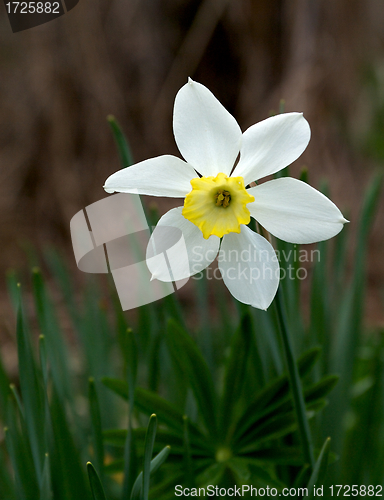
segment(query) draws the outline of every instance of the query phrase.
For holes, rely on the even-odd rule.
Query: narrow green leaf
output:
[[[16,500],[15,478],[11,476],[9,469],[5,464],[9,461],[7,457],[4,452],[0,447],[0,464],[4,464],[4,465],[0,467],[0,482],[1,488],[0,493],[2,498],[9,500]],[[5,433],[9,431],[3,432]]]
[[[150,473],[154,442],[155,441],[157,426],[157,418],[154,413],[150,418],[147,431],[145,442],[144,460],[143,469],[143,487],[142,500],[148,500],[149,489]]]
[[[133,164],[133,160],[132,155],[125,136],[122,131],[116,119],[113,115],[108,115],[107,119],[112,131],[115,140],[119,155],[121,164],[123,168],[129,166]]]
[[[7,288],[9,297],[14,311],[15,312],[17,313],[19,305],[20,297],[19,283],[16,272],[13,270],[9,270],[6,275]]]
[[[14,398],[21,416],[25,421],[25,415],[23,405],[20,399],[20,397],[14,384],[10,384],[9,387],[10,390]]]
[[[268,422],[273,422],[281,417],[283,418],[282,423],[284,419],[284,415],[289,414],[294,408],[293,401],[291,396],[288,392],[285,397],[274,402],[259,412],[255,412],[252,425],[248,427],[240,439],[240,443],[249,442],[254,434],[258,435],[258,431],[268,425]],[[339,378],[337,375],[330,375],[325,377],[317,383],[312,385],[304,391],[304,395],[306,407],[307,410],[319,404],[323,407],[324,403],[323,398],[334,388]],[[282,429],[285,429],[284,424]],[[289,428],[288,419],[287,424]]]
[[[40,489],[40,500],[52,500],[53,498],[51,486],[51,478],[50,469],[49,456],[47,452],[45,455],[43,470],[42,481]]]
[[[44,395],[41,382],[41,374],[36,365],[33,354],[23,315],[20,296],[19,308],[17,318],[17,342],[19,362],[19,372],[21,393],[24,407],[25,421],[31,446],[34,464],[39,483],[41,482],[44,458],[47,447],[45,440],[45,435],[44,428],[41,424],[44,420],[45,413],[44,400]]]
[[[171,450],[169,446],[163,447],[163,449],[150,463],[150,474],[154,474],[166,460]],[[142,496],[143,472],[140,473],[135,482],[133,486],[131,496],[131,500],[141,500]]]
[[[1,356],[0,357],[0,420],[4,423],[5,419],[7,408],[9,389],[10,383],[9,378],[4,368]]]
[[[98,469],[102,474],[103,469],[104,459],[104,451],[100,410],[98,396],[94,380],[91,376],[89,379],[89,394],[90,414],[92,426],[93,436],[93,443],[95,452],[95,456],[96,464]]]
[[[24,500],[34,500],[39,497],[39,489],[37,476],[34,466],[32,453],[26,430],[26,425],[23,416],[18,414],[15,406],[15,402],[11,398],[7,406],[7,418],[8,426],[4,430],[5,440],[11,464],[14,472],[15,482],[15,488],[18,495]],[[20,417],[21,430],[18,423]]]
[[[149,416],[155,411],[160,423],[165,424],[175,431],[182,440],[183,432],[183,414],[173,405],[153,392],[137,387],[135,393],[135,405],[138,410]],[[121,380],[106,377],[102,379],[103,384],[124,399],[128,401],[128,384]],[[192,440],[201,446],[206,449],[210,449],[209,444],[194,423],[189,422],[189,430]]]
[[[77,331],[80,330],[81,326],[79,307],[77,296],[75,292],[75,288],[71,280],[71,274],[67,268],[67,264],[64,259],[55,248],[49,247],[44,249],[45,260],[63,297],[63,301],[68,311],[74,327]]]
[[[302,450],[296,447],[283,447],[275,447],[259,448],[252,452],[247,454],[242,454],[241,457],[253,464],[265,467],[266,464],[293,465],[298,466],[302,464],[304,460]]]
[[[294,412],[285,413],[279,414],[267,419],[248,432],[236,446],[237,452],[241,454],[251,453],[255,451],[260,447],[260,443],[271,441],[282,437],[297,430],[297,423]],[[319,411],[324,408],[326,402],[323,400],[317,400],[306,405],[306,418],[310,419]]]
[[[157,430],[156,439],[153,450],[158,451],[166,445],[169,444],[172,448],[172,455],[178,455],[185,456],[185,450],[184,443],[182,437],[172,431],[165,430],[161,428]],[[104,443],[120,447],[124,447],[127,434],[127,429],[109,429],[104,431],[103,432],[103,439]],[[207,456],[213,456],[213,451],[200,447],[193,437],[190,436],[190,450],[192,455]],[[133,431],[133,435],[136,441],[144,441],[146,433],[146,428],[135,428]]]
[[[128,412],[128,429],[124,452],[124,479],[122,495],[122,499],[124,500],[130,496],[133,485],[133,472],[134,468],[132,442],[132,418],[135,401],[135,389],[137,373],[137,361],[138,355],[136,341],[132,329],[128,328],[121,338],[122,340],[122,344],[126,349],[125,357],[127,361],[127,376],[128,398],[129,405]]]
[[[87,462],[87,469],[89,482],[94,500],[106,500],[106,498],[102,484],[98,475],[96,471],[91,462]]]
[[[183,422],[183,414],[169,402],[152,392],[141,388],[136,388],[135,401],[136,399],[136,407],[145,413],[150,412],[149,415],[155,412],[159,419],[182,434]],[[128,399],[128,386],[127,382],[121,380],[104,377],[102,380],[103,384],[121,397],[127,401]]]
[[[240,417],[233,435],[233,440],[237,440],[260,418],[271,411],[269,406],[276,408],[289,397],[289,383],[287,375],[283,375],[270,383],[259,393]],[[315,364],[319,357],[321,350],[318,346],[307,351],[297,360],[298,370],[301,378],[308,374]]]
[[[309,389],[305,390],[305,399],[306,403],[311,402],[315,402],[320,399],[323,398],[331,392],[336,385],[339,380],[339,375],[328,375],[315,384],[310,387]]]
[[[82,465],[79,451],[74,441],[74,437],[69,426],[65,410],[57,393],[53,386],[50,409],[54,446],[51,454],[52,464],[65,464],[65,466],[51,468],[52,482],[54,490],[54,496],[64,500],[77,500],[80,498],[83,500],[89,499],[89,491],[84,471]],[[61,489],[57,496],[55,486]]]
[[[250,348],[250,344],[252,333],[252,326],[250,314],[245,314],[242,318],[240,325],[232,339],[230,354],[225,367],[224,384],[224,390],[221,403],[221,408],[220,412],[221,418],[221,434],[225,433],[228,426],[232,419],[232,415],[236,407],[236,403],[241,395],[244,382]]]
[[[337,453],[341,452],[345,436],[343,424],[345,417],[350,410],[351,398],[350,388],[353,381],[357,353],[362,340],[365,297],[367,251],[369,239],[369,235],[376,213],[382,187],[383,175],[375,176],[369,185],[365,195],[361,212],[356,242],[357,246],[354,263],[352,267],[353,271],[352,283],[348,286],[338,311],[338,319],[336,331],[333,336],[334,340],[330,365],[332,371],[340,374],[340,382],[331,397],[330,404],[325,416],[324,423],[325,429],[333,428],[333,445]]]
[[[327,470],[329,453],[330,449],[330,443],[331,439],[327,438],[322,448],[310,478],[307,486],[310,498],[314,497],[314,486],[320,486],[323,484]]]
[[[168,346],[173,359],[176,364],[185,371],[198,405],[200,413],[202,417],[206,427],[213,435],[217,435],[216,408],[216,396],[212,378],[207,365],[196,345],[188,334],[172,319],[170,319],[168,325],[166,337]]]
[[[230,461],[231,466],[232,465],[231,469],[235,471],[237,478],[238,476],[240,480],[239,474],[243,468],[243,474],[244,480],[247,471],[249,475],[248,478],[245,484],[252,485],[260,483],[280,489],[284,488],[284,484],[276,478],[276,475],[274,474],[264,466],[260,466],[256,464],[249,463],[247,459],[239,458],[235,458]],[[234,463],[237,467],[233,468]]]
[[[39,353],[46,359],[41,360],[41,364],[45,381],[47,381],[47,361],[49,358],[50,364],[50,370],[58,392],[61,398],[70,400],[71,388],[69,382],[70,380],[68,362],[69,357],[66,345],[63,338],[55,310],[48,293],[41,273],[37,267],[32,270],[32,278],[35,306],[40,329],[44,337],[44,351]]]
[[[167,470],[167,474],[165,474],[163,480],[162,480],[151,488],[151,494],[152,498],[157,499],[170,500],[174,500],[175,497],[174,490],[175,485],[181,484],[184,479],[184,472],[179,470],[175,471],[171,469]]]
[[[183,456],[185,465],[186,477],[186,482],[187,486],[191,487],[195,487],[195,481],[193,465],[192,457],[191,452],[191,447],[189,429],[189,421],[187,416],[184,416],[184,429],[183,438],[184,452]],[[174,449],[171,450],[174,452]]]
[[[290,387],[292,393],[300,437],[306,461],[311,464],[312,469],[314,466],[314,458],[311,432],[307,417],[304,397],[301,380],[296,361],[294,357],[293,344],[291,339],[290,330],[285,309],[284,299],[281,291],[279,288],[276,293],[275,304],[279,326],[280,333],[283,344],[288,372]]]

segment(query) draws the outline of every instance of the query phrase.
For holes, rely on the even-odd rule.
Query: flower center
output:
[[[182,213],[184,217],[193,223],[202,231],[204,238],[209,238],[212,234],[220,237],[231,232],[240,233],[240,225],[250,223],[250,213],[246,206],[249,203],[254,201],[254,197],[248,194],[244,185],[244,181],[242,177],[228,177],[225,173],[220,173],[215,177],[211,176],[207,177],[196,178],[191,180],[192,191],[186,196]]]
[[[231,196],[229,192],[224,190],[219,190],[215,196],[216,202],[216,206],[222,206],[226,209],[229,205],[231,200]]]

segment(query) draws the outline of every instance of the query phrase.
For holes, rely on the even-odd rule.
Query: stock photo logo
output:
[[[29,29],[48,22],[61,16],[68,12],[78,4],[80,0],[54,0],[32,1],[13,1],[3,0],[13,33]]]
[[[182,231],[178,228],[164,226],[157,236],[151,238],[150,231],[139,196],[134,194],[117,194],[103,199],[88,206],[74,215],[70,223],[71,238],[77,266],[82,271],[88,273],[106,274],[111,272],[123,310],[129,310],[158,300],[173,293],[188,282],[188,278],[180,280],[173,280],[176,271],[171,263],[177,262],[177,266],[189,267],[187,252]],[[161,270],[162,274],[167,276],[166,283],[155,279],[147,267],[154,267]]]

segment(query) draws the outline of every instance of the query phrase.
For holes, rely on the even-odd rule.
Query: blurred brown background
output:
[[[171,119],[174,96],[189,76],[209,87],[237,119],[243,130],[278,109],[280,99],[285,98],[285,111],[303,111],[312,128],[312,139],[306,152],[291,171],[296,175],[304,164],[309,167],[309,183],[318,188],[321,177],[329,180],[331,198],[355,225],[365,186],[375,169],[382,169],[384,164],[384,7],[381,0],[81,0],[79,5],[65,16],[44,25],[13,35],[3,5],[0,23],[0,200],[1,277],[7,268],[25,265],[23,241],[29,240],[39,247],[51,242],[71,253],[69,221],[78,210],[105,196],[102,186],[106,177],[119,168],[119,162],[106,119],[107,114],[114,114],[126,132],[136,161],[160,154],[178,154],[173,140]],[[384,273],[383,254],[383,209],[381,205],[370,247],[368,321],[375,323],[383,321],[381,291]]]

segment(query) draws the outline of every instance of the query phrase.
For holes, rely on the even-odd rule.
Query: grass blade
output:
[[[290,338],[281,289],[278,289],[275,300],[276,309],[279,320],[280,332],[282,337],[288,370],[291,389],[293,396],[298,423],[298,426],[303,448],[303,451],[305,458],[313,469],[315,463],[313,451],[312,439],[306,412],[304,397],[301,382],[297,365],[294,357],[292,343]]]
[[[100,410],[98,397],[94,379],[91,377],[89,380],[89,394],[90,414],[92,426],[93,434],[93,441],[95,454],[96,464],[98,469],[102,475],[104,460],[104,451]]]
[[[91,462],[87,462],[87,469],[89,481],[93,497],[94,500],[106,500],[106,498],[102,484],[98,475],[96,471]]]
[[[150,463],[150,474],[154,474],[166,460],[171,450],[170,446],[165,446],[156,456]],[[131,500],[140,500],[141,496],[143,480],[143,472],[140,473],[135,482],[133,486],[131,496]]]
[[[142,500],[148,500],[151,462],[153,452],[153,448],[156,434],[157,424],[157,418],[154,413],[150,418],[145,441],[144,463],[143,466],[143,479],[142,486],[143,484]]]
[[[43,469],[42,482],[40,490],[40,500],[52,500],[53,498],[51,486],[51,478],[50,469],[49,456],[46,452],[45,456]]]
[[[314,496],[314,486],[316,485],[320,486],[323,484],[325,477],[328,464],[328,460],[330,448],[330,443],[331,439],[327,438],[322,448],[310,478],[307,486],[309,494],[309,498]]]
[[[41,485],[44,458],[47,447],[44,428],[41,424],[44,420],[45,415],[44,398],[41,381],[41,376],[35,362],[23,315],[20,295],[19,309],[17,316],[17,343],[19,362],[19,372],[21,393],[24,407],[25,421],[32,452],[33,460],[39,484]]]
[[[122,499],[124,500],[130,496],[133,485],[133,474],[134,468],[133,455],[132,422],[132,418],[135,401],[135,389],[137,373],[137,365],[138,353],[135,338],[131,329],[127,329],[122,338],[122,343],[126,348],[127,372],[128,401],[129,405],[128,410],[128,429],[124,452],[124,478]]]
[[[223,434],[232,420],[232,414],[235,409],[235,404],[241,395],[245,378],[245,372],[246,372],[252,332],[252,326],[250,314],[245,314],[242,319],[239,327],[233,337],[231,346],[230,355],[226,364],[226,368],[224,378],[224,390],[221,403],[221,434]]]
[[[133,164],[133,160],[131,152],[127,141],[125,136],[122,131],[116,119],[113,115],[109,115],[107,118],[109,124],[112,131],[113,136],[115,140],[120,159],[121,164],[123,168],[129,166]]]
[[[184,370],[187,376],[206,427],[213,435],[217,435],[216,408],[216,397],[212,377],[205,361],[196,345],[188,334],[171,318],[168,324],[167,334],[166,338],[169,349],[175,364]]]

